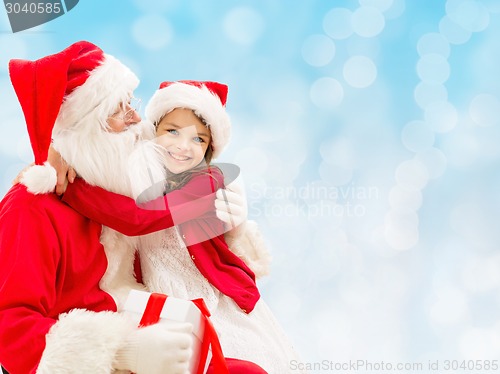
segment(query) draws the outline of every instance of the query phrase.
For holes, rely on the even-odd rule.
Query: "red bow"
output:
[[[204,333],[201,347],[200,360],[195,374],[203,374],[207,358],[210,344],[212,348],[212,358],[211,362],[217,374],[229,374],[229,372],[223,355],[221,346],[216,332],[212,323],[209,318],[210,314],[208,309],[202,298],[191,300],[192,303],[196,305],[203,315],[205,324]],[[160,319],[160,314],[168,296],[164,294],[152,293],[149,298],[139,325],[141,327],[151,325],[157,323]]]

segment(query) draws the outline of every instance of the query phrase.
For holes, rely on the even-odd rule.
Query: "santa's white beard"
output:
[[[54,147],[66,161],[70,165],[75,169],[76,173],[88,183],[99,186],[107,190],[136,198],[139,195],[151,185],[165,179],[162,157],[162,153],[158,145],[151,140],[154,133],[151,123],[144,121],[138,124],[130,126],[127,130],[119,133],[108,132],[97,126],[90,129],[93,130],[83,134],[82,128],[77,131],[62,131],[54,136]]]
[[[92,130],[86,133],[84,125],[76,131],[65,131],[54,134],[54,148],[59,151],[61,155],[87,183],[101,187],[107,190],[135,198],[140,195],[146,190],[151,191],[150,185],[160,185],[160,181],[165,181],[165,172],[162,149],[152,139],[154,135],[154,128],[152,124],[144,121],[120,133],[110,133],[97,126],[87,126]],[[104,247],[108,261],[108,266],[106,272],[100,282],[100,287],[113,297],[120,311],[123,306],[130,289],[144,289],[144,286],[137,283],[134,276],[134,258],[138,245],[137,238],[125,236],[109,228],[104,226],[100,240]],[[149,196],[153,198],[159,196],[164,192],[158,188],[154,190],[155,196]]]

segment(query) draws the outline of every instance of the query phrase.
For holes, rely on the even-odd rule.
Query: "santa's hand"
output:
[[[114,366],[118,370],[128,370],[138,374],[189,374],[189,360],[192,354],[192,325],[188,323],[183,323],[167,324],[160,323],[138,329],[131,334],[122,347],[117,353]]]
[[[228,231],[240,225],[247,220],[248,211],[245,193],[243,187],[238,183],[235,182],[230,184],[223,190],[221,189],[217,191],[216,196],[217,198],[215,202],[216,212],[217,217],[226,224]]]
[[[66,189],[68,182],[73,183],[76,176],[76,173],[73,168],[71,168],[56,150],[50,145],[48,153],[48,161],[52,167],[56,170],[57,176],[57,182],[55,188],[56,194],[60,195],[64,193]]]
[[[15,185],[21,182],[22,177],[25,171],[30,168],[30,167],[34,165],[34,163],[31,163],[31,164],[22,169],[12,182],[12,185]]]

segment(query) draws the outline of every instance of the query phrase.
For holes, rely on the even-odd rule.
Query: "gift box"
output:
[[[224,370],[225,362],[216,333],[209,319],[209,313],[204,304],[202,299],[192,300],[186,300],[173,297],[162,294],[145,292],[136,290],[131,290],[125,303],[123,312],[129,314],[132,318],[136,320],[138,326],[145,326],[157,323],[161,323],[170,324],[187,322],[193,324],[192,339],[193,337],[192,354],[189,366],[189,370],[191,374],[202,374],[206,372],[213,355],[217,373],[223,373],[227,372],[227,366]]]

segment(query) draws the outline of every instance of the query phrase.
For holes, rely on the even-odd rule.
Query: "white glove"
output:
[[[188,323],[181,323],[169,324],[159,323],[147,327],[139,328],[132,333],[118,351],[115,358],[114,368],[121,370],[129,370],[136,374],[189,374],[189,360],[192,354],[192,325]]]
[[[225,190],[221,189],[217,191],[216,196],[217,198],[215,202],[216,212],[217,217],[226,224],[226,229],[228,231],[240,225],[247,220],[248,210],[245,192],[243,186],[235,181],[227,186]]]

